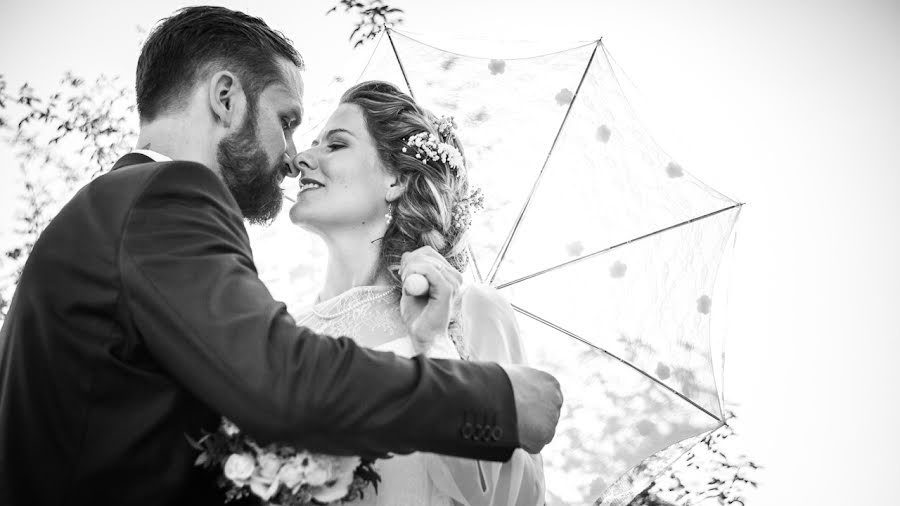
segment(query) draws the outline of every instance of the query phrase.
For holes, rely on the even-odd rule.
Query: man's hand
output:
[[[456,300],[463,278],[462,274],[449,264],[446,259],[431,247],[427,246],[405,253],[401,258],[400,273],[401,280],[405,282],[410,276],[419,275],[424,277],[428,285],[428,291],[422,295],[413,295],[403,288],[400,305],[401,317],[408,330],[417,351],[422,352],[426,351],[437,336],[446,334],[448,328],[453,306]]]
[[[529,453],[536,454],[553,439],[560,414],[563,398],[559,383],[552,375],[529,367],[518,365],[502,365],[512,384],[517,414],[517,422],[520,444],[523,449]]]

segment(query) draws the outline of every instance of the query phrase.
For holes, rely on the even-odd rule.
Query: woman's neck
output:
[[[333,233],[323,237],[328,248],[329,254],[325,283],[320,294],[320,300],[325,300],[340,294],[355,287],[373,285],[388,285],[392,283],[389,275],[382,267],[380,261],[381,244],[379,240],[373,240],[359,230],[354,230],[343,233]],[[377,239],[382,234],[375,234]]]

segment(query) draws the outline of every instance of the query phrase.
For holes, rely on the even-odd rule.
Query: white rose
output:
[[[324,484],[331,478],[329,466],[322,464],[314,459],[310,459],[309,465],[306,470],[306,480],[309,485],[314,486],[319,486]]]
[[[286,485],[287,487],[292,489],[297,486],[303,483],[305,476],[305,471],[302,465],[294,459],[284,464],[278,472],[277,479]]]
[[[226,461],[224,467],[224,475],[229,479],[236,482],[247,480],[252,474],[254,470],[255,464],[253,457],[248,454],[231,454]]]
[[[274,480],[281,466],[281,461],[274,453],[264,453],[258,457],[259,471],[259,475],[267,481]]]

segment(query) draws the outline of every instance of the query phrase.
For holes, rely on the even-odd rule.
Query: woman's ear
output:
[[[400,177],[391,175],[386,180],[387,187],[385,199],[389,202],[393,202],[399,198],[404,193],[406,189],[405,183],[401,182]]]
[[[230,128],[234,124],[240,124],[242,112],[245,108],[246,97],[241,85],[235,75],[229,71],[218,71],[211,76],[208,82],[208,98],[211,112],[214,118],[226,128]]]

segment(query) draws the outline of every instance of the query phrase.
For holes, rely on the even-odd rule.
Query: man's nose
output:
[[[297,177],[299,174],[299,169],[294,165],[293,160],[297,154],[297,151],[292,137],[288,137],[285,152],[283,158],[286,168],[286,176],[291,177]]]

